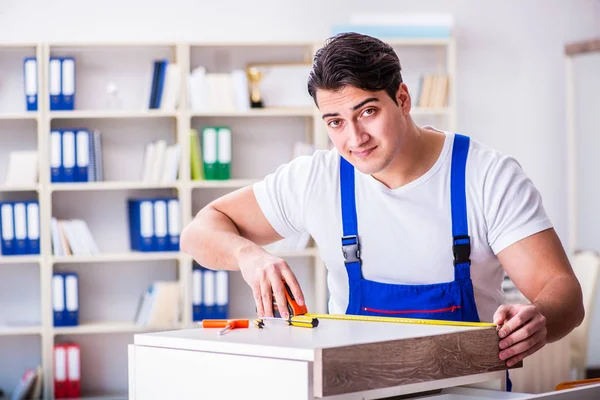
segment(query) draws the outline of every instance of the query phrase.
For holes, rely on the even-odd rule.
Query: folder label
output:
[[[198,305],[202,303],[202,269],[195,268],[192,272],[192,284],[193,288],[192,299],[192,305]]]
[[[63,382],[67,379],[66,356],[65,348],[62,346],[56,346],[55,349],[54,367],[55,381],[59,382]]]
[[[69,275],[65,277],[66,281],[65,283],[66,291],[66,307],[67,311],[78,311],[78,296],[77,281],[77,277],[73,275]]]
[[[227,128],[220,128],[218,135],[219,136],[218,141],[218,159],[219,163],[231,163],[231,130]]]
[[[148,201],[142,201],[140,204],[140,226],[141,236],[145,238],[152,238],[154,230],[153,225],[153,207],[152,202]]]
[[[13,208],[13,204],[2,204],[1,208],[2,228],[2,240],[14,240],[14,235]]]
[[[209,164],[215,163],[217,160],[217,137],[216,130],[212,128],[208,129],[205,129],[203,133],[203,141],[202,146],[204,161],[204,163]]]
[[[37,203],[29,203],[27,206],[27,225],[28,239],[33,240],[39,239],[39,207]]]
[[[228,301],[228,271],[216,271],[216,304],[219,306],[223,306],[227,305]]]
[[[216,296],[215,295],[215,272],[207,269],[203,271],[204,279],[204,299],[203,304],[208,307],[215,305]]]
[[[64,300],[65,296],[64,292],[63,275],[54,275],[52,281],[52,287],[53,309],[55,313],[64,311],[64,307],[65,303]]]
[[[68,352],[67,350],[68,360],[67,364],[68,366],[68,375],[69,381],[76,381],[80,379],[80,370],[79,366],[80,362],[80,349],[76,346],[68,346]]]

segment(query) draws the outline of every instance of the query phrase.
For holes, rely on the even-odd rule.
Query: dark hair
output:
[[[309,75],[308,82],[308,91],[317,105],[316,95],[317,89],[328,90],[339,90],[346,86],[352,86],[364,90],[373,92],[383,90],[398,104],[395,97],[399,86],[402,82],[401,65],[397,55],[391,46],[376,38],[361,34],[350,32],[352,33],[341,33],[328,39],[323,47],[318,50],[314,57],[312,70]]]

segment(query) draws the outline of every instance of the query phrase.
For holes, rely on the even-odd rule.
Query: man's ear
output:
[[[411,101],[407,86],[404,82],[400,83],[400,84],[396,93],[396,100],[398,104],[399,107],[406,111],[409,111],[411,107],[410,106],[410,101]]]

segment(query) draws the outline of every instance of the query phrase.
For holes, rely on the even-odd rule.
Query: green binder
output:
[[[218,143],[217,128],[209,126],[202,129],[202,142],[201,146],[204,169],[205,180],[214,180],[218,179],[219,169],[217,164],[218,162],[217,156],[218,152]]]
[[[230,170],[232,154],[231,149],[231,129],[227,127],[218,127],[218,159],[217,165],[218,171],[217,175],[218,179],[222,180],[226,180],[230,179]]]

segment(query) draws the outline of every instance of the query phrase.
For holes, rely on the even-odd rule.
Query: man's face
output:
[[[349,85],[338,91],[317,90],[316,96],[318,105],[332,142],[340,154],[360,171],[366,174],[376,174],[385,170],[399,153],[406,126],[405,112],[400,105],[407,97],[404,84],[397,93],[398,106],[385,91],[369,92]]]

